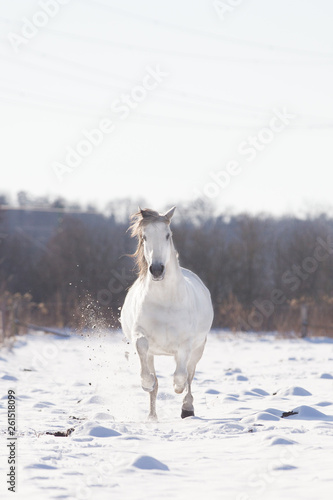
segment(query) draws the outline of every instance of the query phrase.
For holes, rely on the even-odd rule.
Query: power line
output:
[[[261,125],[255,124],[248,125],[234,124],[227,124],[216,122],[205,122],[192,119],[173,116],[169,116],[149,113],[140,111],[133,111],[130,120],[142,123],[142,119],[149,122],[153,125],[168,126],[186,125],[186,127],[204,129],[235,130],[250,130],[257,129]],[[16,98],[10,97],[10,100],[14,102],[31,106],[37,106],[46,109],[59,112],[61,108],[68,112],[67,108],[61,105],[47,102],[34,102],[28,101],[22,98],[30,96],[28,91],[23,96],[21,91],[6,88],[2,84],[0,86],[4,91],[16,94]],[[293,130],[312,129],[333,129],[333,123],[312,123],[308,124],[290,126],[287,128]],[[7,96],[5,99],[0,94],[0,99],[8,100]],[[102,118],[102,114],[98,114],[99,118]],[[75,108],[74,111],[80,111]],[[80,110],[83,114],[84,110]]]
[[[215,61],[239,63],[255,63],[264,64],[263,60],[241,58],[221,56],[220,55],[204,54],[187,52],[183,52],[165,49],[148,47],[122,42],[109,40],[78,34],[69,33],[64,31],[51,28],[43,28],[52,34],[64,36],[66,37],[79,39],[83,41],[120,48],[129,51],[145,52],[151,54],[155,54],[167,56],[186,58],[186,59],[190,58],[208,61],[208,60]],[[333,60],[333,55],[327,55],[328,58],[332,58],[332,60],[325,61],[325,63],[331,63]],[[286,52],[291,53],[287,49]],[[291,64],[295,63],[293,60]]]
[[[168,88],[161,88],[154,91],[159,94],[164,93],[181,98],[180,104],[185,105],[193,105],[204,107],[211,106],[215,108],[220,106],[224,109],[224,113],[248,113],[252,116],[258,115],[261,116],[270,116],[271,112],[268,110],[260,107],[232,102],[214,97],[204,96],[187,90],[183,91],[178,89]],[[63,77],[86,82],[95,86],[110,89],[115,89],[122,92],[128,92],[130,89],[122,87],[113,84],[96,81],[89,78],[66,73],[66,71],[53,68],[46,68],[40,64],[21,60],[2,55],[4,59],[8,60],[12,63],[34,68],[50,74],[59,74]],[[72,60],[67,60],[62,57],[50,55],[34,49],[30,49],[31,52],[47,57],[47,59],[53,58],[63,63],[64,62],[72,67],[77,66],[81,69],[87,70],[90,74],[96,71],[108,76],[115,78],[137,85],[139,81],[135,79],[122,76],[118,74],[112,73],[106,70],[85,65]],[[169,97],[158,96],[161,99],[179,105],[179,101]],[[183,99],[190,98],[196,102],[185,100]],[[312,120],[314,118],[304,115],[303,116]],[[81,107],[77,111],[82,114]],[[224,108],[230,108],[226,111]],[[89,113],[95,115],[97,113]]]
[[[164,93],[172,95],[182,99],[182,103],[191,104],[194,102],[184,101],[184,98],[188,97],[195,100],[195,105],[204,106],[215,106],[233,108],[232,112],[258,114],[263,115],[261,114],[269,115],[268,111],[264,109],[255,106],[237,103],[218,98],[213,98],[208,96],[204,96],[185,90],[184,91],[168,87],[166,88],[156,89],[157,94]],[[8,56],[0,55],[3,58],[7,60],[11,63],[17,64],[32,68],[36,68],[47,73],[58,74],[67,78],[70,78],[81,81],[82,80],[90,84],[107,89],[115,89],[124,92],[129,91],[129,89],[112,84],[98,82],[89,78],[66,73],[62,70],[46,67],[34,62],[22,61],[16,58],[11,58]],[[120,79],[129,83],[137,85],[140,81],[130,78],[128,78],[108,72],[104,70],[98,69],[97,71],[111,77]],[[62,58],[61,59],[72,66],[78,65],[80,68],[85,66],[74,61],[67,61]],[[164,98],[164,100],[170,101],[179,104],[179,101],[175,101],[169,98]],[[95,70],[95,68],[87,66],[86,67],[90,72]],[[34,50],[37,54],[39,51]],[[56,59],[60,59],[57,55]]]
[[[7,94],[6,96],[0,95],[0,99],[6,103],[11,102],[14,104],[18,104],[27,105],[40,108],[58,112],[63,112],[73,114],[79,116],[83,115],[88,116],[100,116],[101,114],[94,113],[90,111],[86,111],[84,108],[66,104],[61,103],[53,101],[53,102],[48,101],[46,102],[41,101],[40,97],[44,98],[46,96],[40,96],[36,93],[30,92],[25,91],[27,90],[19,90],[7,87],[0,83],[0,89]],[[47,96],[46,99],[50,99]]]
[[[152,121],[154,125],[158,124],[163,126],[165,124],[160,122],[163,120],[173,126],[174,122],[185,124],[196,124],[198,128],[213,128],[227,130],[252,130],[262,128],[262,125],[254,124],[249,125],[227,124],[223,124],[211,122],[200,122],[192,120],[192,119],[170,116],[151,114],[144,112],[137,112],[133,114],[134,121],[137,115]],[[292,125],[288,126],[288,130],[324,129],[333,129],[333,123],[322,124],[322,123],[317,124],[313,124],[309,124],[299,125]]]
[[[80,113],[99,118],[103,117],[103,113],[95,113],[87,112],[83,109],[71,106],[63,105],[62,103],[54,102],[36,101],[36,96],[38,100],[38,94],[32,92],[22,91],[4,86],[3,84],[0,84],[0,90],[15,96],[13,97],[0,95],[0,98],[6,102],[9,100],[15,103],[23,104],[33,106],[37,106],[47,110],[56,111],[74,112],[76,114]],[[232,126],[216,122],[203,122],[190,119],[175,117],[170,117],[163,115],[158,115],[137,111],[132,111],[131,120],[137,116],[144,118],[150,121],[154,118],[160,124],[162,125],[161,120],[168,122],[173,121],[173,123],[177,122],[179,123],[196,125],[200,128],[223,128],[232,129]],[[252,128],[255,126],[248,127],[238,124],[234,127],[238,129],[248,128]],[[107,112],[105,112],[104,117],[106,116]],[[32,100],[28,98],[32,96]]]
[[[103,87],[110,90],[112,88],[123,91],[125,88],[113,85],[100,82],[95,82],[95,81],[85,77],[73,75],[73,74],[69,75],[65,72],[61,70],[52,68],[47,68],[45,67],[30,61],[25,61],[19,60],[15,58],[11,58],[0,53],[0,57],[12,63],[27,67],[41,70],[45,73],[53,74],[55,73],[59,74],[68,78],[69,77],[75,80],[79,80],[80,82],[85,81],[86,83],[98,85],[99,87]]]
[[[264,108],[237,102],[230,101],[216,97],[206,96],[185,90],[181,90],[164,86],[163,88],[157,88],[153,93],[164,93],[178,97],[182,99],[181,103],[193,105],[193,101],[183,101],[187,96],[195,100],[194,104],[204,106],[215,106],[234,108],[239,108],[231,110],[233,113],[238,112],[243,112],[260,115],[270,115],[270,111]],[[54,59],[69,65],[71,68],[75,66],[89,72],[89,74],[95,73],[99,73],[108,77],[114,78],[117,80],[123,81],[132,85],[136,85],[141,82],[137,79],[131,78],[111,72],[102,68],[97,68],[58,56],[34,49],[29,48],[29,51],[47,59]],[[128,91],[128,88],[124,88],[116,86],[107,85],[118,90]],[[169,98],[164,98],[164,100],[178,104],[180,102]],[[89,79],[87,80],[94,84],[99,85],[99,83]],[[309,118],[314,118],[312,117],[306,116]]]
[[[108,40],[75,33],[70,33],[52,28],[44,27],[42,31],[46,31],[51,34],[63,36],[69,38],[75,38],[86,42],[115,47],[123,50],[143,52],[151,54],[184,58],[189,59],[189,58],[207,61],[218,61],[230,64],[240,64],[279,65],[293,65],[297,64],[304,65],[319,65],[333,62],[333,54],[325,54],[316,53],[318,57],[327,57],[329,60],[319,60],[315,61],[303,60],[281,60],[263,59],[251,57],[250,58],[235,56],[225,56],[219,55],[177,51],[168,49],[151,47],[111,40]],[[13,21],[5,18],[1,18],[2,21],[9,23]],[[292,49],[286,49],[285,52],[289,54],[294,51]],[[266,49],[272,47],[267,45]],[[248,44],[245,41],[241,43]],[[308,51],[303,52],[308,53]]]
[[[274,51],[277,51],[315,57],[333,58],[333,54],[329,53],[324,53],[302,49],[296,49],[294,48],[277,46],[273,44],[266,44],[259,42],[238,39],[238,38],[227,36],[221,34],[213,33],[201,29],[190,27],[186,27],[182,26],[162,20],[127,11],[121,8],[105,4],[98,0],[88,0],[93,2],[94,4],[117,13],[123,16],[132,18],[152,24],[185,33],[189,33],[193,35],[198,35],[234,44]]]

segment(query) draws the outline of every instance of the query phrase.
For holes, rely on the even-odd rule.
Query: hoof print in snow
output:
[[[213,389],[209,389],[204,392],[207,394],[217,395],[220,394],[220,391]]]
[[[288,412],[283,412],[281,416],[281,418],[285,418],[290,416],[298,414],[299,413],[294,411],[290,411]]]
[[[280,437],[272,437],[270,441],[270,445],[274,445],[272,446],[279,445],[284,445],[282,446],[297,444],[295,441],[288,439],[287,439]]]
[[[303,388],[298,386],[289,386],[291,387],[284,388],[277,391],[277,395],[281,397],[288,398],[291,396],[309,396],[313,395],[310,392]]]
[[[5,374],[7,375],[3,375],[2,378],[1,376],[2,380],[13,381],[18,381],[18,380],[15,376],[9,375]]]
[[[70,428],[65,431],[47,432],[45,433],[48,435],[52,435],[56,437],[67,437],[71,435],[74,431],[76,429],[72,428]]]
[[[112,437],[121,436],[121,433],[110,428],[109,428],[102,426],[96,426],[90,429],[89,435],[95,437],[99,437],[103,438],[108,437]]]
[[[169,470],[168,466],[153,457],[149,456],[140,456],[139,458],[134,461],[133,466],[137,468],[142,469],[150,470],[155,469],[159,470],[170,471]]]

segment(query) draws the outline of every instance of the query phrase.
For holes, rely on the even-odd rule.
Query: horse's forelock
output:
[[[162,215],[155,211],[150,209],[139,209],[141,210],[131,216],[132,223],[130,227],[132,237],[140,236],[142,229],[151,223],[158,222],[163,222],[166,224],[170,224],[170,220],[164,215]]]

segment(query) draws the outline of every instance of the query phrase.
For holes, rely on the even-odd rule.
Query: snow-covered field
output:
[[[158,423],[146,422],[149,396],[140,388],[138,357],[117,332],[65,338],[36,333],[19,338],[12,349],[4,348],[0,351],[1,407],[1,497],[29,500],[42,499],[183,499],[232,499],[236,500],[269,499],[331,499],[333,495],[333,340],[325,338],[308,339],[278,338],[274,335],[211,333],[202,359],[198,365],[193,387],[196,416],[182,420],[180,416],[182,395],[174,394],[172,387],[173,359],[162,357],[155,359],[159,378]],[[9,469],[7,441],[7,389],[16,390],[18,433],[16,451],[18,466],[16,494],[7,490],[6,475]],[[59,437],[46,433],[74,429],[68,437]],[[283,412],[296,413],[282,418]]]

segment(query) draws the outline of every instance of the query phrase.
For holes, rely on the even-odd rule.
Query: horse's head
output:
[[[165,273],[166,267],[170,259],[171,251],[173,247],[172,242],[170,226],[171,219],[175,210],[175,206],[162,215],[149,209],[140,209],[135,216],[135,221],[132,232],[139,237],[139,245],[137,255],[143,257],[144,263],[139,261],[139,268],[144,268],[149,274],[154,281],[158,281],[163,280]]]
[[[170,224],[175,208],[174,207],[159,217],[156,221],[152,220],[143,227],[142,236],[144,250],[144,254],[147,264],[149,273],[154,281],[158,281],[164,279],[166,265],[169,261],[171,253],[171,235]],[[148,211],[141,210],[142,217],[145,219],[145,217],[150,218],[150,215]]]

